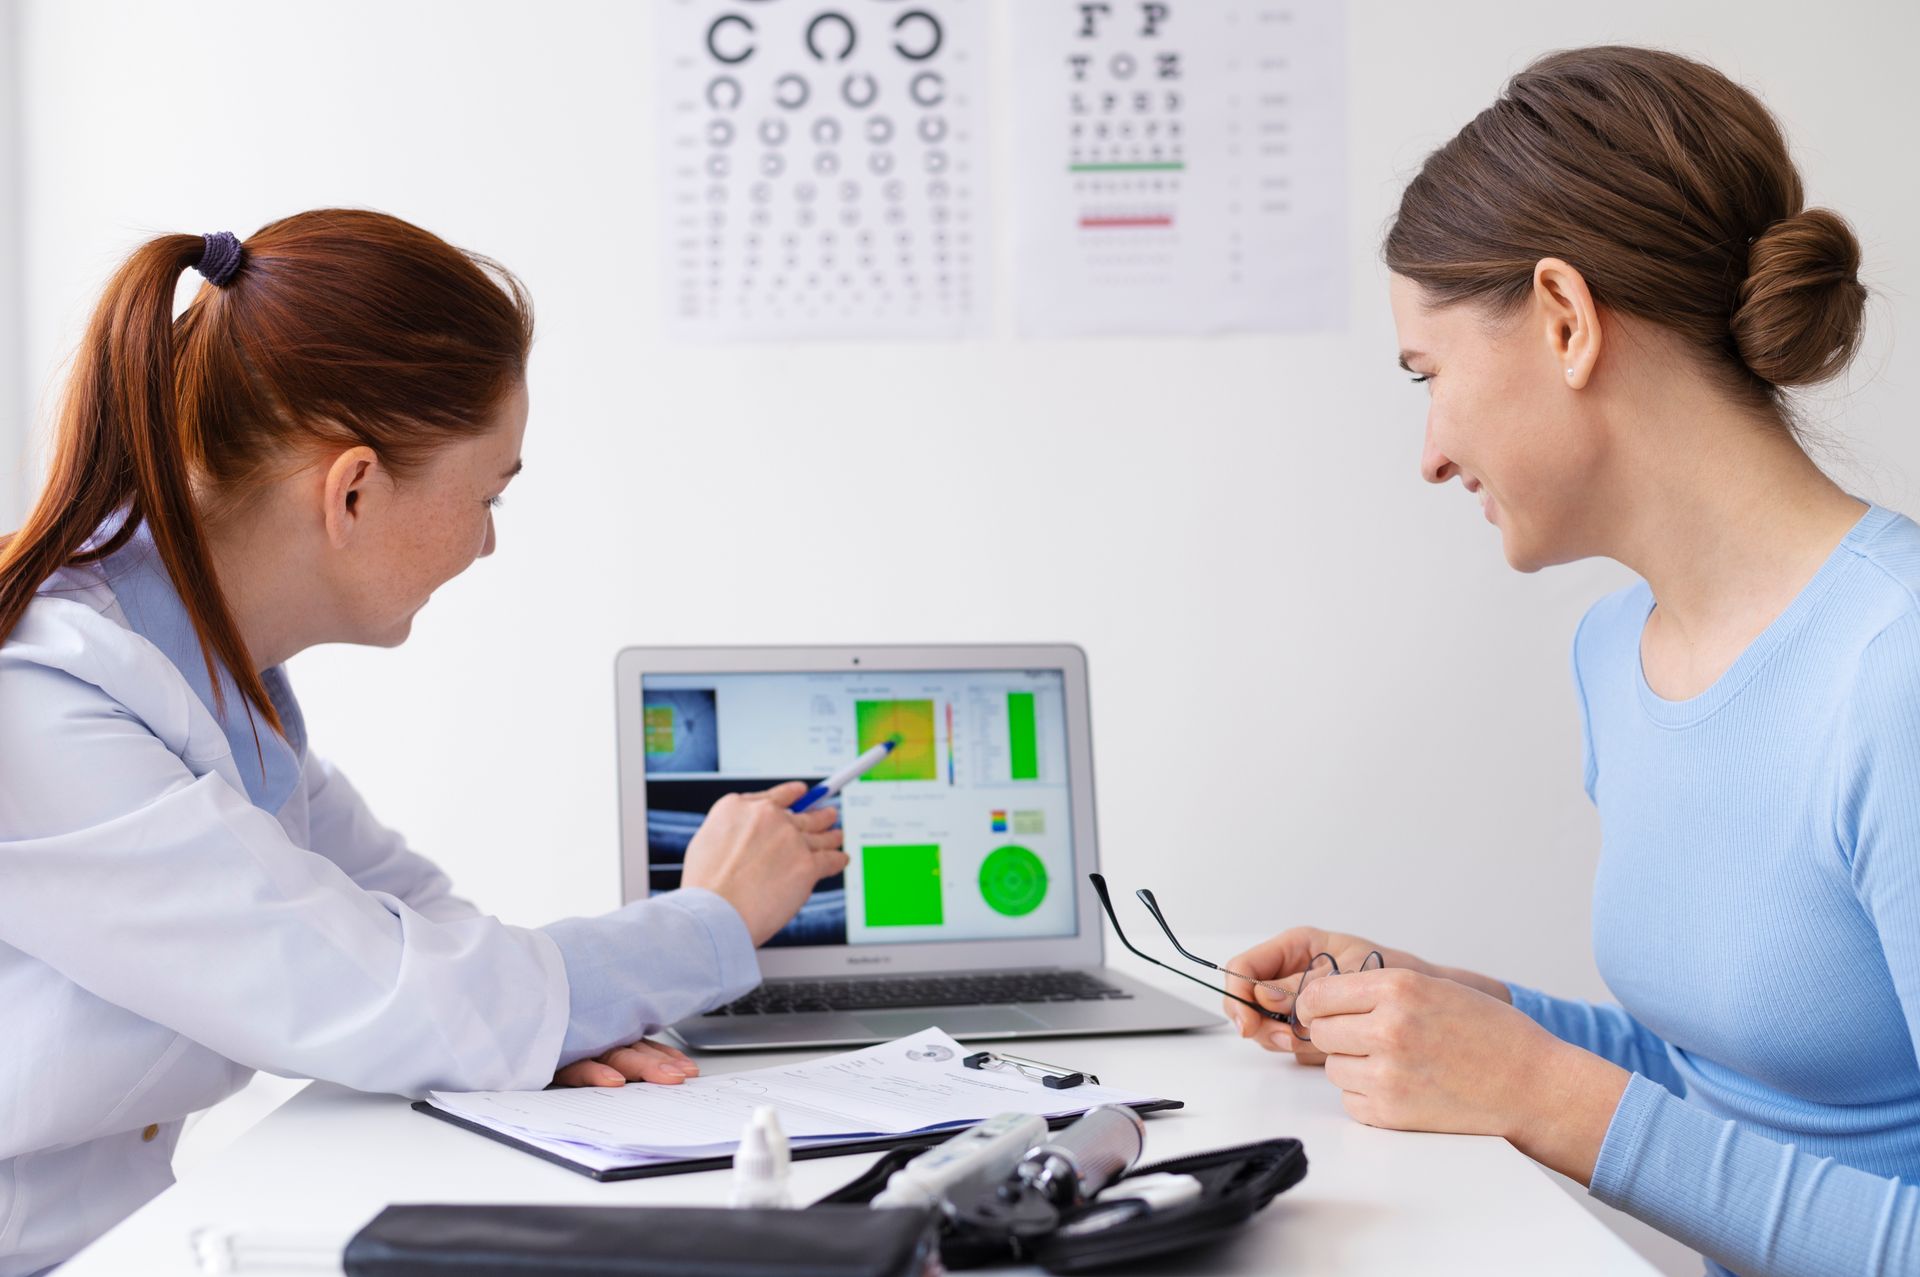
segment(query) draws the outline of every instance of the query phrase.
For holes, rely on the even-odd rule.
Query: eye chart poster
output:
[[[1013,146],[1016,308],[1021,335],[1148,334],[1305,329],[1345,323],[1344,20],[1337,0],[1019,0],[1011,6],[1015,90]]]
[[[669,335],[697,339],[960,337],[984,332],[991,313],[985,191],[987,0],[665,0],[656,8]]]

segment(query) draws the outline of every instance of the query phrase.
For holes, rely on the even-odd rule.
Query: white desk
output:
[[[1109,1083],[1183,1098],[1189,1108],[1148,1120],[1148,1158],[1157,1159],[1274,1136],[1302,1138],[1311,1164],[1305,1181],[1280,1196],[1231,1242],[1152,1269],[1159,1273],[1438,1274],[1648,1274],[1656,1271],[1507,1143],[1492,1138],[1389,1132],[1349,1120],[1320,1072],[1262,1052],[1222,1029],[1190,1034],[1049,1041],[1014,1050],[1096,1071]],[[61,1277],[187,1277],[197,1272],[186,1239],[199,1226],[218,1226],[344,1242],[385,1205],[395,1202],[543,1202],[609,1204],[724,1204],[729,1186],[726,1172],[601,1184],[413,1111],[400,1099],[359,1094],[317,1082],[71,1261]],[[795,1162],[795,1197],[811,1201],[866,1169],[875,1154]],[[751,1067],[791,1055],[705,1056],[709,1073]]]

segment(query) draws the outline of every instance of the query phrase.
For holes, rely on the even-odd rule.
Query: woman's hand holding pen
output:
[[[683,885],[711,890],[729,901],[742,916],[755,945],[763,944],[795,915],[819,880],[844,871],[848,861],[835,807],[819,806],[797,814],[788,809],[808,790],[802,782],[790,782],[759,793],[726,795],[717,802],[689,845],[682,878]]]
[[[1349,1114],[1365,1124],[1386,1128],[1503,1136],[1531,1157],[1586,1184],[1628,1075],[1615,1064],[1559,1040],[1511,1005],[1506,985],[1470,971],[1433,966],[1404,951],[1381,948],[1357,937],[1302,927],[1284,932],[1227,964],[1230,971],[1290,986],[1318,952],[1331,953],[1344,974],[1314,980],[1294,1006],[1291,998],[1234,978],[1226,987],[1277,1011],[1294,1013],[1310,1040],[1297,1040],[1292,1024],[1260,1016],[1229,999],[1228,1012],[1243,1033],[1267,1049],[1292,1053],[1302,1063],[1322,1064]],[[1359,971],[1360,963],[1377,947],[1387,963],[1381,970]]]

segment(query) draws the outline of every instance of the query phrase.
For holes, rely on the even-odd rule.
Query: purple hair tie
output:
[[[242,247],[238,238],[230,231],[203,234],[203,252],[194,267],[214,286],[225,286],[238,270],[242,260]]]

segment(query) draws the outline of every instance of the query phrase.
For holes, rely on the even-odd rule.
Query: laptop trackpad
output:
[[[955,1036],[1000,1034],[1046,1029],[1048,1025],[1038,1018],[1012,1007],[978,1007],[974,1008],[936,1008],[914,1011],[887,1011],[863,1013],[856,1017],[866,1029],[888,1040],[909,1035],[936,1026]]]

